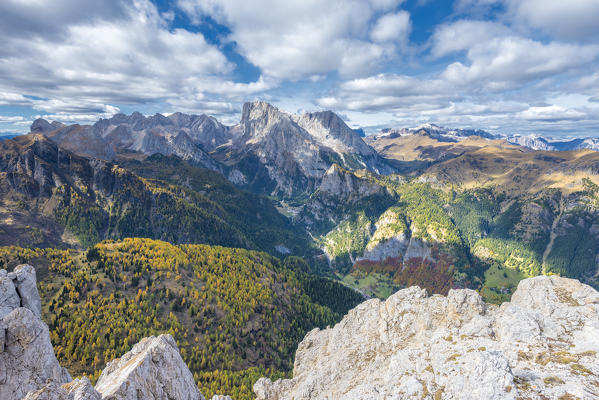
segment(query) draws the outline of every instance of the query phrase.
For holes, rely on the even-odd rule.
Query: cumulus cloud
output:
[[[371,39],[377,42],[381,42],[394,41],[404,43],[408,40],[408,36],[411,28],[410,15],[407,11],[401,11],[397,13],[391,13],[384,15],[378,19],[370,34]]]
[[[534,28],[539,29],[557,38],[565,40],[592,41],[599,36],[599,1],[593,0],[503,0],[508,10],[508,16],[515,22]]]
[[[184,10],[199,23],[203,15],[209,15],[231,29],[230,37],[238,46],[240,52],[253,64],[259,67],[266,76],[282,79],[298,80],[336,70],[344,76],[355,76],[371,72],[389,52],[378,44],[370,41],[368,35],[370,26],[376,15],[395,9],[402,1],[396,0],[350,0],[342,2],[334,2],[315,0],[300,0],[288,1],[258,0],[249,2],[244,0],[178,0],[179,7]],[[373,39],[385,42],[392,33],[402,34],[401,29],[408,29],[409,15],[405,12],[382,17],[394,20],[383,19]],[[403,24],[400,30],[391,25],[393,21]]]
[[[23,121],[25,120],[25,118],[21,116],[6,116],[0,115],[0,123],[13,123]]]
[[[460,20],[453,23],[441,25],[434,32],[431,40],[432,44],[431,54],[435,57],[442,57],[452,53],[467,50],[481,43],[486,43],[494,38],[507,36],[511,34],[511,30],[503,24],[488,21],[466,20]]]
[[[536,121],[546,121],[553,122],[567,120],[578,120],[586,118],[586,113],[572,109],[568,109],[557,105],[550,105],[552,106],[536,107],[531,107],[524,111],[518,113],[517,116],[525,120]]]
[[[150,0],[137,0],[107,4],[89,1],[61,0],[37,3],[10,0],[0,5],[3,30],[16,20],[24,29],[3,31],[5,44],[0,51],[0,104],[30,106],[40,111],[102,116],[112,114],[117,104],[138,104],[160,100],[165,102],[182,97],[194,97],[210,95],[216,98],[241,96],[270,87],[263,80],[247,84],[232,83],[229,76],[234,66],[216,46],[208,43],[202,34],[182,29],[169,29],[171,13],[160,14]]]
[[[0,106],[10,105],[17,106],[26,106],[31,104],[30,100],[21,94],[10,92],[4,92],[0,90]]]
[[[468,125],[475,123],[512,129],[516,123],[528,125],[523,129],[533,129],[538,123],[544,127],[551,123],[571,129],[571,123],[584,121],[583,129],[593,122],[598,125],[597,108],[593,106],[599,84],[599,74],[583,75],[595,66],[599,57],[599,46],[587,43],[573,43],[556,40],[542,41],[526,37],[509,26],[498,22],[464,19],[438,26],[429,41],[430,56],[435,60],[449,60],[446,65],[436,72],[421,76],[386,72],[343,82],[336,88],[317,100],[317,104],[324,108],[369,112],[390,112],[399,121],[427,121]]]

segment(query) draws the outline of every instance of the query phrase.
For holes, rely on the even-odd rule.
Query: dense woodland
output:
[[[559,190],[549,189],[533,197],[511,198],[497,188],[485,187],[458,191],[452,188],[440,187],[414,180],[399,183],[387,182],[393,189],[397,202],[379,217],[373,218],[360,211],[350,216],[324,237],[322,242],[337,269],[355,276],[357,282],[363,279],[364,274],[383,274],[400,287],[418,284],[434,293],[446,293],[450,287],[470,287],[480,291],[485,300],[496,303],[507,301],[521,279],[542,274],[555,274],[593,281],[587,271],[595,271],[595,256],[599,250],[599,243],[592,232],[596,231],[599,221],[596,214],[599,187],[588,180],[584,191],[564,195]],[[430,248],[434,261],[414,259],[406,263],[393,257],[381,262],[361,261],[353,263],[366,249],[383,242],[393,235],[400,235],[406,239],[419,238]],[[384,227],[388,232],[381,234],[380,217],[387,221]]]
[[[250,399],[253,382],[260,376],[282,377],[290,373],[297,344],[310,329],[334,324],[351,308],[364,299],[358,293],[332,280],[301,272],[308,268],[302,259],[291,257],[284,262],[265,253],[207,245],[176,245],[148,239],[127,239],[119,242],[103,242],[85,251],[6,247],[0,249],[0,266],[11,268],[20,263],[28,262],[38,266],[39,286],[44,306],[43,317],[50,327],[51,337],[58,359],[75,375],[85,373],[95,381],[106,362],[122,354],[143,337],[168,332],[176,338],[180,351],[204,394],[227,393],[238,399]]]

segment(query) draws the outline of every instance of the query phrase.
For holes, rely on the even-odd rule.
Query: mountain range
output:
[[[44,311],[59,358],[72,372],[89,374],[93,383],[106,361],[124,352],[144,336],[168,332],[174,336],[203,393],[229,393],[240,399],[252,398],[250,387],[261,376],[290,378],[292,351],[307,331],[336,321],[363,298],[387,298],[401,289],[417,284],[429,293],[447,295],[455,289],[475,289],[487,303],[507,303],[523,280],[541,275],[562,275],[599,288],[599,152],[590,149],[536,150],[478,130],[449,130],[432,125],[362,136],[331,111],[293,115],[262,101],[244,104],[239,124],[228,127],[209,116],[177,113],[167,116],[119,115],[85,126],[35,120],[31,133],[0,142],[0,266],[11,268],[22,262],[37,263]],[[243,317],[245,307],[251,307],[251,316]],[[240,295],[251,290],[255,298]]]
[[[288,114],[265,102],[245,103],[239,125],[225,126],[212,117],[205,115],[190,115],[175,113],[166,117],[159,114],[148,117],[136,112],[130,115],[117,114],[109,119],[102,119],[90,126],[71,125],[67,126],[56,122],[50,123],[42,119],[35,120],[31,128],[32,133],[42,133],[64,148],[79,154],[111,161],[121,157],[134,157],[134,153],[148,155],[159,153],[166,155],[175,155],[196,165],[222,172],[235,184],[267,194],[293,195],[313,190],[333,162],[349,169],[367,169],[377,173],[388,173],[393,170],[372,148],[365,143],[357,132],[350,128],[333,112],[321,112],[298,115]]]
[[[488,296],[514,290],[515,274],[499,279],[491,278],[492,265],[502,266],[517,247],[529,264],[518,271],[526,276],[552,271],[595,282],[597,269],[594,260],[599,250],[593,243],[599,231],[595,195],[599,182],[599,153],[591,150],[536,151],[479,130],[451,130],[428,124],[412,129],[386,130],[379,134],[363,137],[332,111],[291,115],[263,101],[244,104],[239,125],[226,126],[209,116],[177,113],[167,116],[117,115],[88,126],[69,125],[37,119],[32,126],[32,134],[3,142],[4,214],[14,222],[4,226],[6,244],[86,246],[107,238],[146,237],[177,243],[207,243],[263,250],[276,255],[299,255],[308,258],[311,269],[340,278],[370,295],[380,295],[403,285],[418,283],[431,290],[445,292],[451,287],[489,287]],[[508,248],[503,256],[481,257],[490,243]],[[365,270],[378,274],[373,283],[363,279]],[[567,248],[577,239],[586,250]]]
[[[414,128],[384,128],[377,133],[368,137],[367,141],[374,141],[378,139],[390,139],[415,135],[428,137],[439,141],[450,142],[457,142],[474,136],[491,140],[505,140],[510,143],[534,150],[561,151],[588,149],[599,151],[599,138],[594,137],[576,138],[567,140],[549,139],[537,134],[522,135],[520,134],[493,134],[483,130],[477,129],[455,129],[442,127],[434,124],[427,123]]]

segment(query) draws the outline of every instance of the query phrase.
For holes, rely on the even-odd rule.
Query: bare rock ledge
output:
[[[258,400],[275,400],[342,399],[346,400],[437,399],[553,399],[564,398],[599,399],[599,292],[575,280],[557,277],[540,276],[521,281],[510,302],[498,306],[485,304],[477,292],[470,290],[451,290],[446,298],[439,295],[428,296],[425,290],[416,287],[400,290],[385,301],[369,300],[352,310],[334,327],[323,330],[315,329],[307,334],[297,349],[292,379],[273,381],[262,377],[253,387]]]

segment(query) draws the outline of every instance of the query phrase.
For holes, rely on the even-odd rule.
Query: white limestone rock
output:
[[[477,293],[471,290],[451,290],[447,297],[437,295],[427,296],[426,291],[417,287],[400,290],[385,301],[370,300],[353,309],[335,327],[324,330],[315,329],[307,334],[297,349],[292,379],[272,381],[264,377],[257,381],[253,388],[258,400],[359,399],[506,399],[524,398],[536,399],[572,396],[583,399],[598,398],[599,353],[599,293],[575,280],[553,276],[531,278],[521,282],[510,303],[505,303],[501,307],[485,304]]]
[[[0,270],[0,320],[6,315],[16,308],[20,307],[20,298],[17,293],[14,283],[12,279],[8,277],[5,270]]]
[[[76,379],[68,383],[60,385],[55,382],[50,382],[40,389],[39,390],[30,392],[23,400],[101,400],[102,398],[100,394],[95,390],[88,379],[84,377],[80,379]]]
[[[61,367],[56,359],[50,340],[48,327],[28,308],[18,307],[3,318],[5,336],[3,350],[0,354],[0,399],[7,400],[18,400],[24,397],[29,391],[37,389],[45,384],[47,380],[59,383],[69,382],[71,378],[66,369]]]
[[[36,273],[33,266],[25,264],[17,266],[12,273],[7,274],[9,275],[14,274],[15,278],[13,280],[17,292],[21,300],[21,306],[30,309],[37,317],[41,318],[41,300],[37,288],[36,281]]]
[[[18,265],[13,272],[8,273],[4,270],[0,270],[0,319],[16,308],[23,307],[30,309],[37,317],[41,317],[41,301],[37,290],[35,269],[30,265]]]
[[[36,276],[34,268],[29,265],[20,265],[12,272],[8,273],[4,270],[0,270],[0,400],[21,400],[29,391],[38,389],[49,381],[60,384],[70,381],[71,377],[66,370],[60,366],[55,356],[50,339],[48,327],[40,318],[41,312],[41,303],[36,284]]]
[[[110,362],[103,371],[96,385],[96,390],[101,393],[103,399],[115,400],[160,399],[195,400],[206,400],[199,391],[189,370],[182,359],[172,336],[168,335],[161,335],[157,337],[145,338],[135,345],[132,350],[121,357]]]

